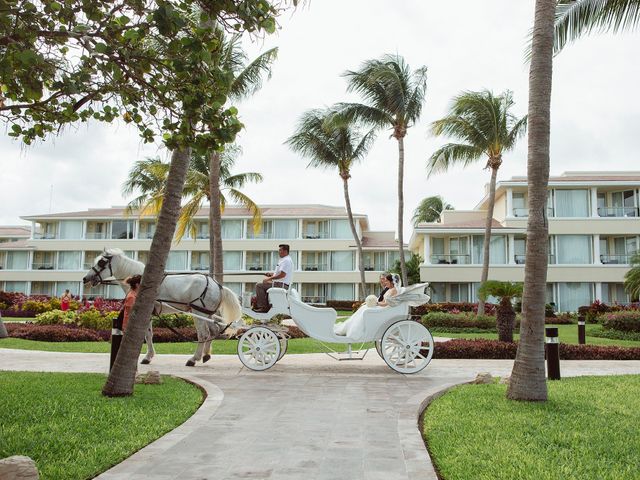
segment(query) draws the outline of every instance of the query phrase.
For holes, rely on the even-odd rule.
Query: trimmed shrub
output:
[[[477,303],[463,302],[444,302],[440,303],[430,303],[415,307],[412,308],[412,314],[421,316],[433,312],[453,313],[468,312],[477,313]],[[496,311],[496,305],[489,303],[485,303],[485,315],[495,315]]]
[[[14,338],[19,338],[29,340],[53,342],[69,342],[92,341],[103,341],[103,339],[96,331],[80,327],[59,325],[41,325],[27,324],[15,329],[11,328],[10,336]]]
[[[478,316],[470,312],[456,313],[432,312],[422,316],[421,321],[427,328],[440,328],[441,330],[449,327],[454,328],[471,328],[485,330],[496,330],[496,318],[489,315]]]
[[[52,310],[51,304],[48,302],[44,302],[33,300],[27,300],[22,304],[21,309],[23,311],[31,311],[36,312],[36,314],[47,312]]]
[[[640,311],[619,311],[617,312],[612,312],[605,314],[602,319],[603,328],[610,330],[616,330],[626,332],[640,332]]]
[[[72,311],[68,311],[64,312],[60,310],[53,310],[38,314],[35,319],[35,323],[42,325],[52,325],[71,324],[75,323],[76,319],[76,314]]]
[[[91,308],[77,313],[77,318],[76,322],[79,326],[96,330],[108,330],[112,328],[114,318],[118,317],[118,312],[110,312],[103,314],[98,310]]]
[[[194,327],[194,322],[192,317],[186,314],[162,314],[164,315],[156,316],[152,317],[152,322],[153,328],[168,328],[170,327],[175,329],[182,328]]]
[[[588,335],[595,337],[612,339],[619,340],[636,341],[640,342],[640,332],[627,331],[613,330],[596,330],[594,331],[590,331]]]

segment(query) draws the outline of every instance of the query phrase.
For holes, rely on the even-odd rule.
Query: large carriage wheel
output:
[[[389,367],[400,373],[407,374],[411,374],[419,372],[425,368],[429,363],[433,355],[434,347],[434,342],[431,334],[428,329],[421,324],[413,320],[402,320],[390,325],[381,338],[381,343],[382,357]]]
[[[375,347],[377,352],[380,357],[380,358],[384,359],[382,352],[381,340],[376,340],[375,343]]]
[[[240,337],[237,349],[239,358],[243,365],[250,369],[258,371],[266,370],[271,367],[279,360],[281,352],[281,347],[280,340],[274,332],[267,328],[262,326],[258,326],[249,329]]]
[[[287,351],[288,345],[288,340],[284,333],[280,333],[279,336],[280,336],[279,341],[281,350],[280,354],[278,358],[278,361],[284,356]]]

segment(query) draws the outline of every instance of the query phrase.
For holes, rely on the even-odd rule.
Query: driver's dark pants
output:
[[[289,285],[282,282],[276,281],[272,281],[274,282],[266,283],[260,282],[256,283],[256,310],[269,310],[268,290],[273,287],[288,289]]]

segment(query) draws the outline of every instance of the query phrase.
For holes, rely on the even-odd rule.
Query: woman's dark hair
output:
[[[389,273],[383,276],[387,279],[387,280],[393,284],[394,284],[393,277],[393,275]]]
[[[141,275],[133,275],[125,280],[125,281],[132,289],[136,290],[141,281]]]

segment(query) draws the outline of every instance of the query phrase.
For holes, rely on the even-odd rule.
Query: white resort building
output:
[[[568,172],[556,177],[550,177],[547,213],[549,224],[549,264],[547,280],[547,302],[555,304],[558,311],[572,311],[597,299],[606,302],[629,302],[623,287],[624,274],[629,270],[630,257],[637,252],[640,239],[640,172],[603,172]],[[443,211],[440,223],[424,223],[417,226],[412,234],[409,245],[410,250],[421,255],[424,259],[420,274],[421,279],[430,282],[433,288],[432,301],[476,301],[481,272],[485,222],[488,197],[487,194],[472,211]],[[497,184],[490,253],[489,279],[523,282],[526,245],[526,229],[528,210],[526,177],[515,177]]]
[[[262,229],[255,235],[249,210],[228,205],[223,214],[222,229],[224,256],[224,283],[239,295],[253,291],[256,282],[264,279],[264,272],[273,271],[278,259],[278,244],[289,243],[295,268],[294,283],[306,303],[323,303],[329,300],[354,300],[359,279],[357,252],[345,208],[319,205],[263,205],[262,209]],[[125,214],[123,206],[113,208],[20,217],[31,222],[31,227],[1,227],[0,233],[0,290],[15,291],[31,294],[59,295],[66,289],[77,295],[121,298],[124,294],[119,286],[103,286],[86,290],[80,281],[104,247],[119,248],[132,258],[146,263],[156,223],[154,219]],[[369,291],[377,294],[379,274],[392,267],[399,256],[398,245],[393,232],[370,232],[367,215],[355,214],[356,227],[363,244],[366,279]],[[208,209],[203,209],[196,215],[197,231],[195,238],[186,237],[173,244],[167,263],[167,271],[209,271],[209,246]]]

